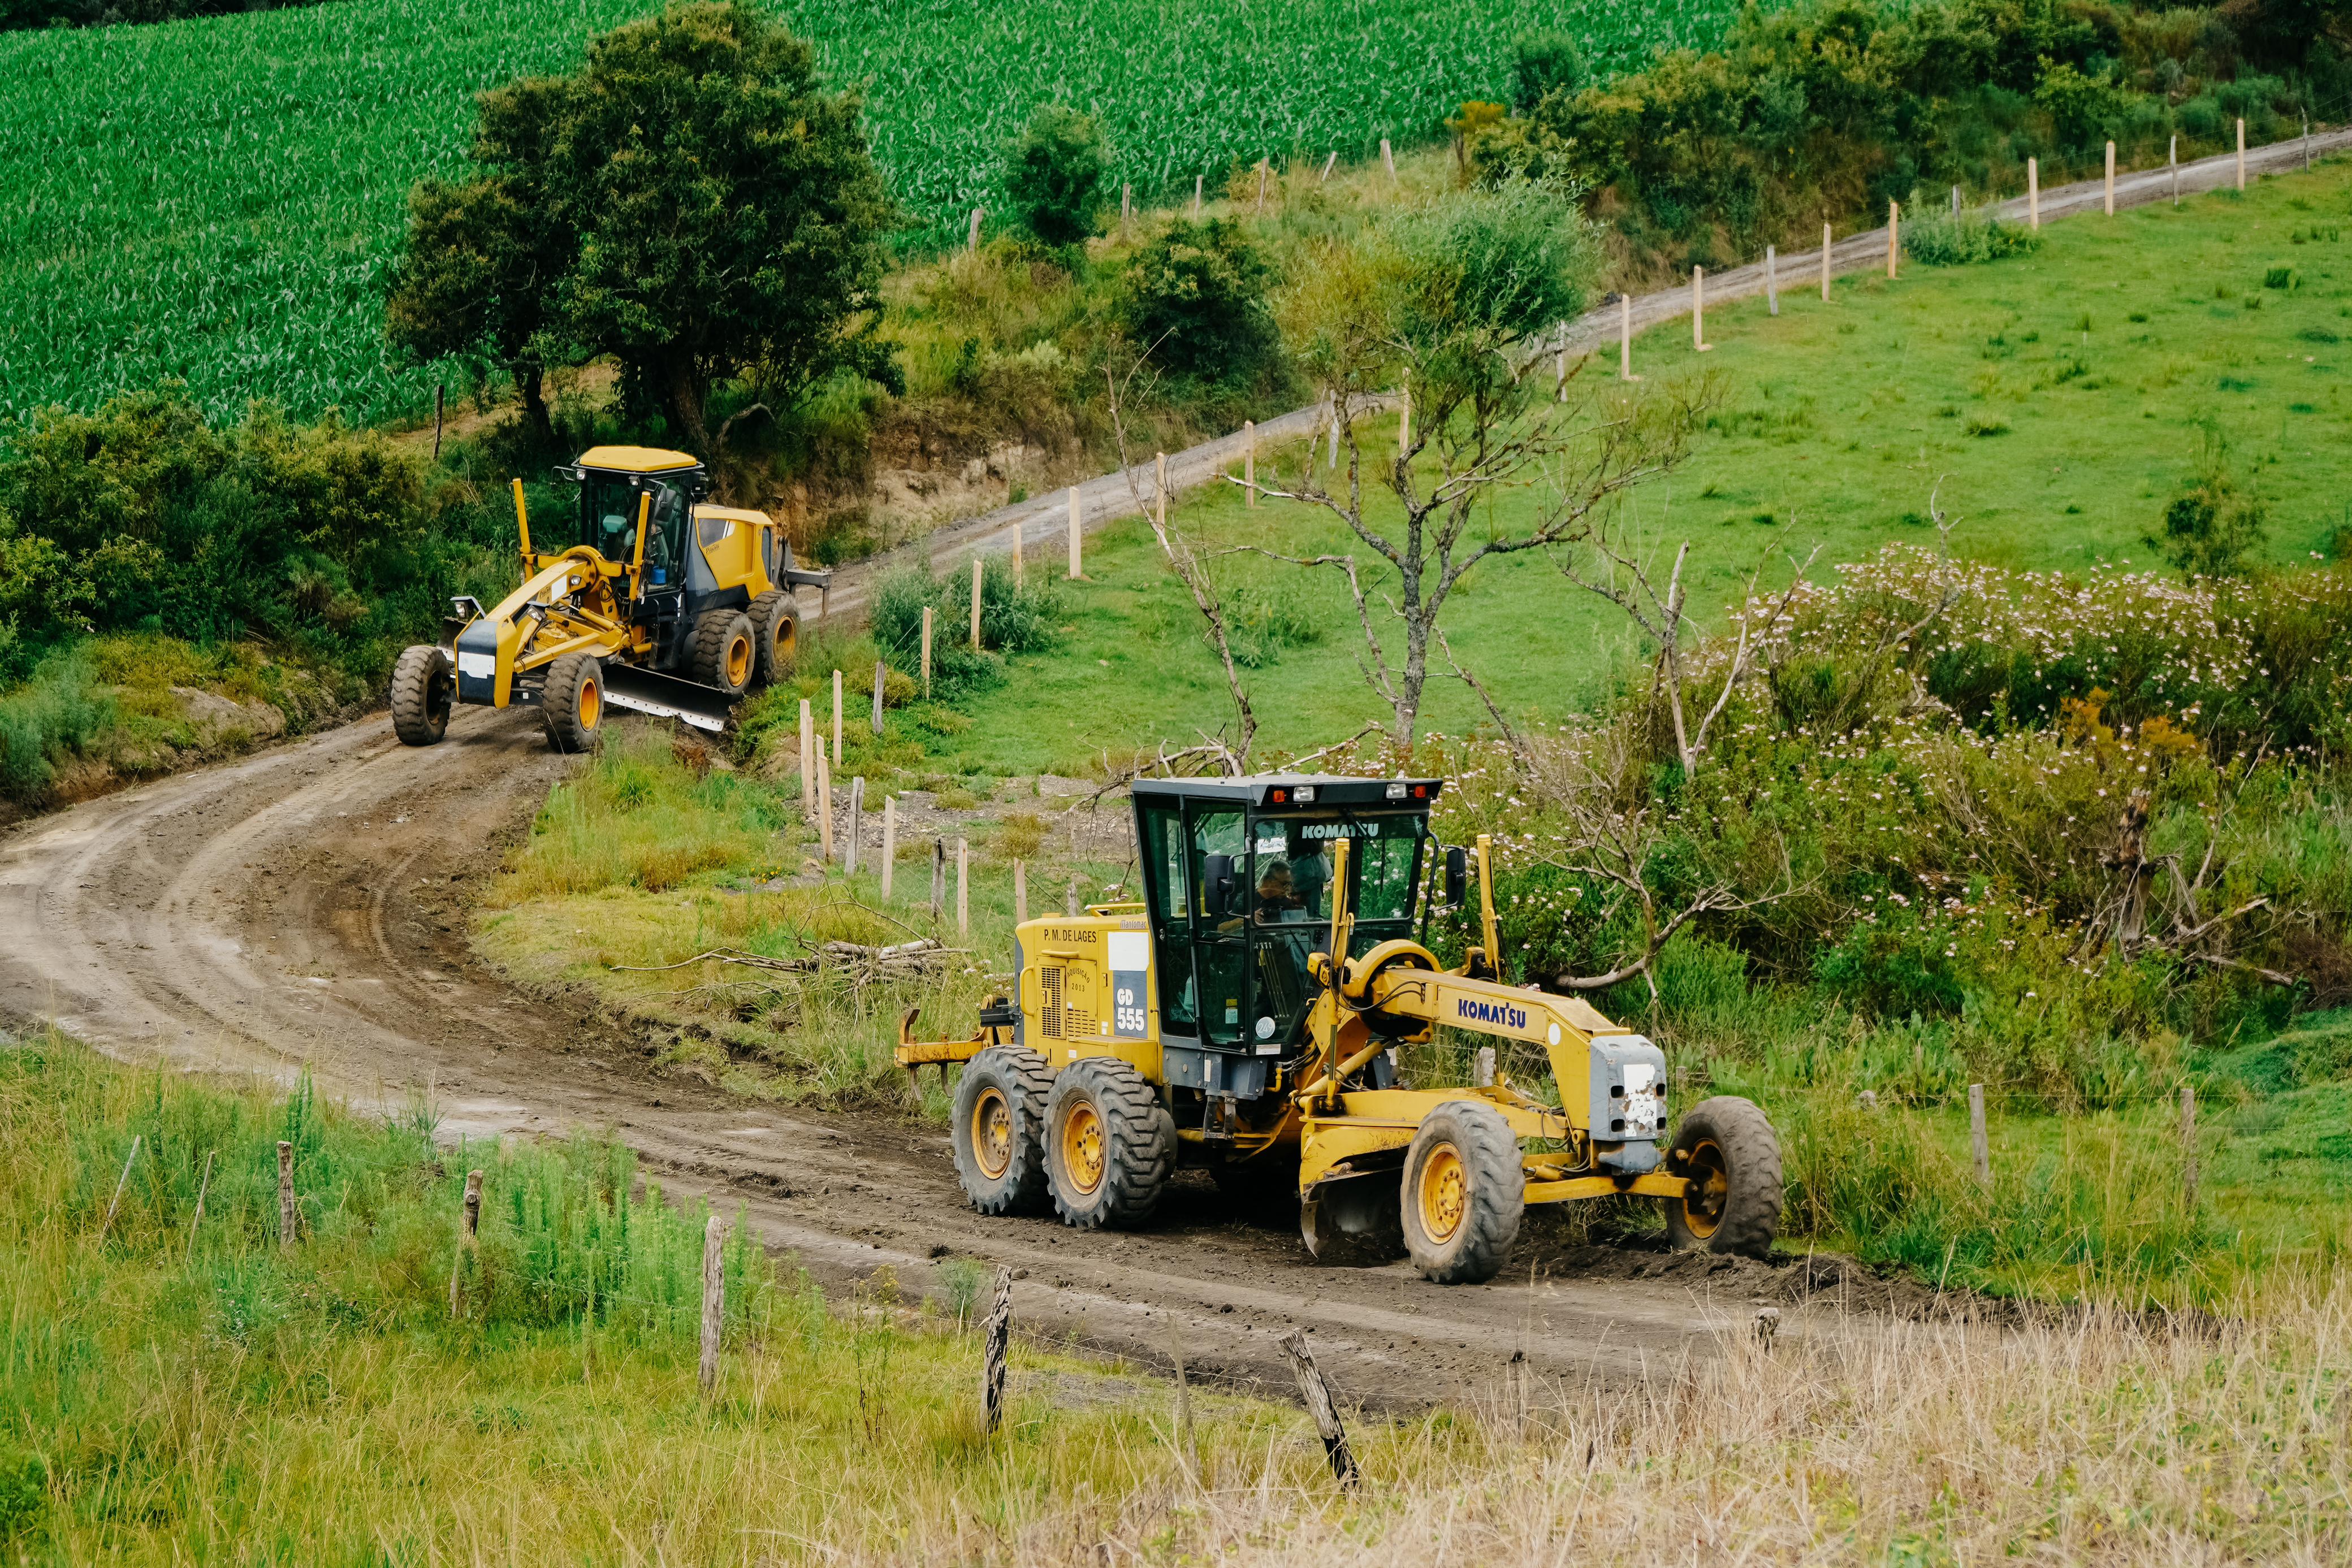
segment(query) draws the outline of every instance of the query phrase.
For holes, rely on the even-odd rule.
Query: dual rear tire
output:
[[[1175,1166],[1177,1139],[1172,1120],[1151,1087],[1131,1065],[1114,1058],[1091,1058],[1072,1063],[1056,1076],[1042,1057],[1022,1046],[992,1046],[976,1054],[965,1067],[955,1096],[950,1140],[960,1183],[976,1210],[990,1215],[1043,1212],[1049,1207],[1066,1224],[1084,1230],[1139,1225],[1155,1211]]]

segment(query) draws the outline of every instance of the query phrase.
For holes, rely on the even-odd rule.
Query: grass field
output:
[[[56,401],[86,410],[113,392],[177,376],[215,416],[269,397],[305,419],[333,406],[367,423],[418,413],[448,371],[396,370],[385,362],[381,301],[412,183],[460,167],[478,91],[517,76],[575,67],[590,37],[654,9],[653,0],[352,0],[330,5],[140,26],[0,35],[0,418]],[[816,39],[832,77],[865,89],[877,153],[916,235],[955,233],[970,205],[992,204],[999,142],[1044,99],[1066,97],[1103,117],[1123,176],[1150,193],[1264,156],[1365,154],[1385,134],[1405,146],[1429,140],[1464,97],[1504,89],[1509,42],[1524,28],[1572,26],[1607,66],[1633,65],[1654,45],[1712,42],[1733,11],[1719,0],[1643,8],[1617,0],[1549,0],[1529,8],[1485,0],[1437,18],[1397,0],[1318,0],[1303,7],[1066,0],[1054,5],[974,9],[880,0],[792,0],[777,9]]]
[[[1864,1324],[1769,1354],[1728,1332],[1720,1355],[1596,1391],[1519,1379],[1461,1407],[1389,1418],[1348,1413],[1363,1485],[1338,1490],[1303,1411],[1195,1388],[1187,1430],[1168,1380],[1015,1343],[1004,1429],[984,1437],[977,1421],[979,1266],[950,1263],[929,1292],[881,1270],[852,1299],[826,1302],[789,1263],[730,1249],[724,1352],[715,1396],[696,1389],[697,1212],[662,1201],[610,1145],[436,1151],[428,1112],[386,1126],[310,1100],[124,1070],[54,1036],[0,1048],[0,1286],[9,1323],[0,1376],[0,1543],[13,1561],[44,1563],[910,1562],[1057,1566],[1123,1562],[1654,1563],[1662,1549],[1785,1563],[2339,1561],[2347,1547],[2347,1355],[2352,1309],[2340,1290],[2281,1290],[2273,1316],[2172,1331],[2094,1316],[2012,1333]],[[278,1244],[274,1141],[296,1144],[297,1246]],[[462,1260],[455,1247],[464,1168],[485,1169],[480,1254]]]
[[[2273,561],[2305,560],[2352,521],[2352,455],[2337,434],[2352,403],[2352,163],[2331,163],[2234,193],[2051,225],[2037,253],[1986,265],[1838,279],[1832,302],[1793,287],[1773,319],[1761,298],[1708,309],[1709,354],[1692,351],[1686,323],[1663,325],[1635,340],[1635,367],[1649,388],[1704,375],[1717,382],[1717,410],[1686,465],[1630,503],[1664,551],[1693,542],[1693,611],[1713,623],[1762,561],[1768,585],[1819,544],[1821,573],[1898,540],[1931,545],[1930,493],[1953,517],[1955,554],[2023,570],[2084,571],[2101,562],[2161,568],[2151,543],[2174,486],[2194,476],[2209,430],[2225,440],[2234,476],[2268,502]],[[971,706],[972,727],[956,744],[972,768],[1077,771],[1087,758],[1213,729],[1229,713],[1222,675],[1140,521],[1112,528],[1090,546],[1087,581],[1068,589],[1070,640],[1062,655],[1014,664],[1010,683]],[[1514,714],[1552,718],[1592,703],[1633,649],[1624,619],[1536,556],[1478,568],[1447,616],[1454,648]],[[1340,578],[1234,557],[1221,569],[1263,612],[1305,631],[1255,674],[1263,720],[1277,746],[1303,750],[1349,736],[1380,711],[1356,669],[1361,639]],[[1344,548],[1342,530],[1299,507],[1244,510],[1237,493],[1212,490],[1182,497],[1175,520],[1208,547],[1252,543],[1299,554]],[[1454,732],[1485,717],[1475,699],[1451,677],[1432,683],[1432,723]],[[1368,455],[1393,453],[1392,420],[1362,428]],[[1614,352],[1586,361],[1580,377],[1614,391]],[[2265,287],[2284,268],[2293,286]]]

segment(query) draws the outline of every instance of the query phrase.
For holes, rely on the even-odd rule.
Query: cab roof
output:
[[[655,473],[699,468],[699,461],[688,455],[671,450],[629,445],[601,445],[582,454],[575,465],[583,468],[635,473]]]
[[[1314,809],[1325,806],[1402,809],[1427,808],[1435,802],[1445,781],[1428,778],[1373,779],[1282,772],[1222,779],[1135,779],[1129,788],[1138,800],[1171,798],[1243,803],[1255,810]]]

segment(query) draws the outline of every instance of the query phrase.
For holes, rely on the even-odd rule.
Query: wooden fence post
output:
[[[827,867],[832,863],[835,852],[831,788],[831,768],[820,747],[817,761],[818,786],[817,790],[821,846],[821,859]]]
[[[968,250],[976,252],[979,245],[983,211],[982,207],[976,206],[970,214],[968,237]]]
[[[1950,215],[1956,219],[1959,217],[1961,213],[1961,188],[1956,184],[1950,188]]]
[[[706,1220],[702,1275],[703,1288],[698,1380],[702,1392],[708,1396],[715,1388],[723,1322],[724,1301],[723,1256],[726,1223],[715,1213]]]
[[[846,841],[844,849],[843,868],[845,875],[854,875],[857,868],[857,861],[862,832],[862,817],[866,782],[862,775],[853,778],[849,801]]]
[[[198,1195],[189,1229],[188,1249],[191,1256],[204,1213],[209,1185],[209,1176],[216,1150],[208,1150],[203,1170]]]
[[[945,895],[945,846],[943,838],[935,838],[932,868],[930,913],[934,923],[943,916]]]
[[[1821,292],[1823,302],[1829,302],[1831,298],[1832,233],[1832,225],[1826,221],[1822,226],[1822,242],[1821,253]]]
[[[1246,508],[1255,508],[1257,503],[1255,476],[1256,446],[1255,421],[1245,421],[1244,433],[1244,493]]]
[[[832,718],[832,754],[829,761],[836,768],[843,758],[843,673],[837,668],[833,672],[832,682],[833,706]]]
[[[2311,167],[2310,134],[2307,110],[2302,115],[2302,158],[2304,171],[2308,172]]]
[[[435,408],[435,432],[433,452],[433,461],[436,463],[440,460],[443,440],[446,382],[438,382],[436,387]]]
[[[1025,583],[1025,567],[1022,524],[1016,520],[1009,528],[1011,561],[1013,578],[1016,587]]]
[[[1890,198],[1887,231],[1886,274],[1890,280],[1896,278],[1899,242],[1899,204]]]
[[[1569,322],[1562,320],[1556,329],[1556,401],[1565,402],[1568,360]]]
[[[134,1134],[134,1138],[105,1214],[98,1239],[101,1244],[109,1231],[143,1140],[143,1134]]]
[[[1156,454],[1155,486],[1155,500],[1156,520],[1160,528],[1165,529],[1169,487],[1167,469],[1167,455],[1163,450]]]
[[[1264,212],[1269,167],[1268,160],[1261,158],[1257,171],[1258,174],[1255,210],[1259,215]]]
[[[1496,1048],[1488,1046],[1479,1048],[1476,1055],[1474,1080],[1475,1086],[1482,1088],[1492,1087],[1495,1082],[1496,1057]]]
[[[2245,123],[2242,118],[2236,120],[2236,189],[2242,193],[2245,188]]]
[[[1776,268],[1777,263],[1775,247],[1768,244],[1766,261],[1766,277],[1768,299],[1768,313],[1775,318],[1779,314]]]
[[[1072,581],[1081,577],[1081,499],[1078,486],[1073,483],[1068,494],[1067,540],[1067,578]]]
[[[814,814],[814,760],[813,748],[814,744],[812,705],[809,699],[802,698],[799,705],[799,754],[802,804],[804,819]]]
[[[895,796],[886,795],[883,816],[881,862],[879,868],[881,898],[887,904],[891,896],[896,847]]]
[[[2170,136],[2168,155],[2168,164],[2171,178],[2172,204],[2178,209],[2180,197],[2178,153],[2178,134]]]
[[[972,560],[970,618],[970,640],[972,650],[977,653],[982,650],[982,613],[983,570],[981,559],[976,553]]]
[[[1192,216],[1197,221],[1202,214],[1203,192],[1203,176],[1196,174],[1195,187],[1192,205]]]
[[[481,1169],[467,1172],[462,1202],[459,1229],[449,1289],[450,1317],[455,1321],[461,1316],[461,1285],[465,1259],[477,1251],[483,1176]]]
[[[1340,422],[1337,407],[1336,394],[1328,399],[1330,408],[1330,420],[1328,434],[1327,455],[1327,470],[1336,472],[1339,449]]]
[[[968,938],[970,934],[969,905],[969,840],[960,837],[957,841],[956,862],[956,904],[960,938]]]
[[[1336,164],[1337,152],[1335,149],[1328,157],[1318,180],[1318,185],[1327,183]]]
[[[984,1435],[993,1435],[1002,1423],[1012,1302],[1012,1270],[1001,1266],[997,1271],[993,1299],[982,1328],[982,1397]]]
[[[1694,350],[1699,352],[1711,351],[1712,346],[1705,342],[1703,329],[1703,299],[1704,267],[1694,266],[1692,279],[1693,328]]]
[[[2192,1213],[2196,1207],[2199,1171],[2196,1140],[2196,1112],[2195,1092],[2193,1085],[2183,1083],[2179,1096],[2180,1134],[2183,1161],[2183,1192],[2185,1207]]]
[[[2028,185],[2028,211],[2030,230],[2038,231],[2039,220],[2038,157],[2029,157],[2027,163]]]
[[[2113,216],[2115,210],[2115,184],[2116,144],[2111,139],[2105,144],[2104,209],[2105,215]]]
[[[1639,379],[1631,371],[1630,343],[1631,340],[1630,319],[1630,292],[1620,292],[1619,297],[1621,310],[1621,360],[1620,381],[1629,382]]]
[[[1979,1083],[1969,1086],[1971,1131],[1971,1146],[1977,1178],[1981,1186],[1990,1187],[1991,1182],[1983,1084]]]
[[[1073,873],[1068,880],[1066,894],[1066,917],[1075,919],[1080,913],[1080,905],[1077,877]]]
[[[1026,924],[1028,919],[1025,873],[1025,861],[1016,858],[1013,863],[1013,872],[1016,926]]]
[[[829,582],[820,590],[819,622],[821,625],[829,622],[829,608],[830,586]]]
[[[295,1245],[298,1213],[292,1176],[293,1146],[289,1141],[281,1140],[278,1142],[278,1191],[281,1249],[290,1249]]]
[[[1399,457],[1402,462],[1411,446],[1411,421],[1412,408],[1409,380],[1402,383],[1399,393],[1400,410]]]
[[[1381,156],[1384,168],[1394,187],[1399,182],[1393,160],[1390,138],[1382,137],[1381,143]]]
[[[875,664],[871,705],[870,727],[872,735],[878,739],[883,736],[886,677],[886,665],[878,656]]]
[[[1122,183],[1121,227],[1123,231],[1130,224],[1132,214],[1132,193],[1131,183]]]
[[[930,698],[934,608],[926,604],[923,611],[920,641],[921,682],[924,696],[927,701]]]
[[[1277,1342],[1292,1364],[1303,1398],[1315,1422],[1336,1479],[1343,1486],[1352,1486],[1360,1476],[1328,1385],[1314,1361],[1302,1330],[1294,1330]]]

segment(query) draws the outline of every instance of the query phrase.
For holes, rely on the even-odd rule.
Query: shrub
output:
[[[1571,35],[1559,32],[1542,32],[1524,36],[1514,45],[1510,105],[1522,115],[1530,111],[1548,96],[1555,92],[1571,95],[1582,89],[1591,78],[1581,47]]]
[[[1158,230],[1137,249],[1124,274],[1118,309],[1122,327],[1174,377],[1243,387],[1259,382],[1272,369],[1280,345],[1267,295],[1274,273],[1237,220],[1192,220],[1178,218]]]
[[[938,578],[923,564],[887,575],[876,588],[871,620],[873,639],[894,670],[919,670],[923,612],[928,607],[933,613],[932,674],[934,695],[948,700],[993,685],[1002,678],[1001,655],[1044,651],[1058,642],[1057,619],[1061,612],[1060,595],[1043,575],[1016,585],[1007,559],[984,557],[982,594],[982,651],[974,651],[969,643],[970,581],[968,571]]]
[[[2197,473],[2179,488],[2164,510],[2162,548],[2168,561],[2191,575],[2221,577],[2243,574],[2248,555],[2258,550],[2267,538],[2267,507],[2258,496],[2242,492],[2235,483],[2228,458],[2226,439],[2211,425],[2204,431]]]
[[[1921,201],[1915,192],[1912,209],[1924,214],[1906,219],[1901,227],[1904,249],[1913,259],[1932,266],[1958,266],[1993,261],[2038,249],[2041,237],[2023,225],[1996,219],[1977,211],[1953,214]]]
[[[1062,103],[1042,105],[1006,150],[1005,193],[1018,222],[1040,242],[1055,246],[1077,246],[1092,234],[1096,214],[1108,179],[1108,159],[1103,137],[1093,118]]]

